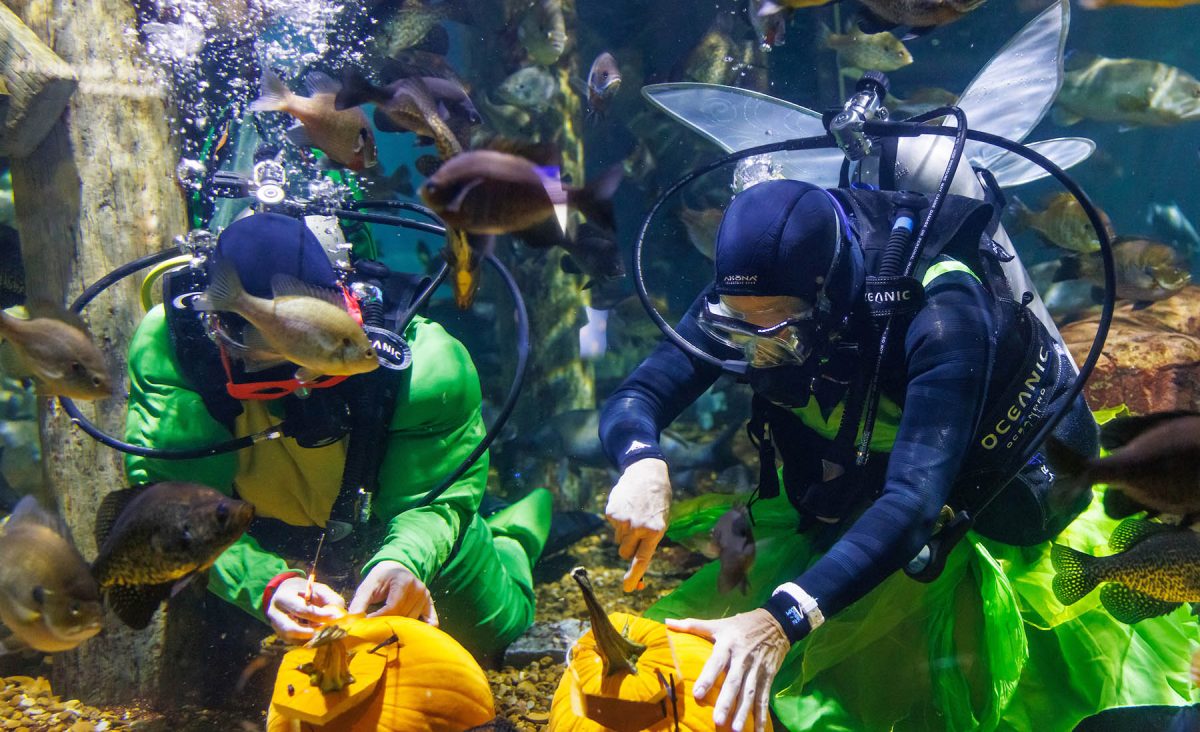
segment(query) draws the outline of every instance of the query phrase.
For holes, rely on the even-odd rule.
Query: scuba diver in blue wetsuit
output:
[[[775,677],[790,647],[827,620],[851,606],[917,557],[939,525],[939,517],[982,485],[1007,485],[973,526],[980,535],[1008,544],[1031,545],[1052,538],[1089,504],[1091,488],[1064,491],[1040,457],[1020,459],[1041,422],[1057,410],[1075,375],[1067,354],[996,272],[1004,251],[991,245],[996,211],[983,201],[949,195],[922,253],[914,278],[876,277],[902,252],[888,246],[896,231],[911,228],[929,204],[925,195],[844,188],[827,190],[796,180],[768,180],[736,195],[726,211],[715,246],[715,280],[697,299],[676,329],[685,339],[717,358],[746,358],[755,399],[750,429],[763,462],[757,499],[772,499],[781,487],[813,545],[813,558],[797,556],[785,575],[792,581],[750,589],[749,596],[767,598],[758,608],[719,619],[668,621],[674,628],[710,637],[716,645],[694,688],[699,699],[725,674],[713,719],[739,730],[752,710],[761,730]],[[720,371],[667,340],[611,396],[603,409],[600,431],[605,450],[623,474],[611,492],[606,510],[624,558],[633,560],[623,585],[627,592],[637,587],[667,526],[672,490],[657,435],[719,377]],[[1098,450],[1098,429],[1081,397],[1055,431],[1055,437],[1076,453],[1093,456]],[[880,358],[880,317],[893,317],[890,344]],[[703,609],[721,604],[712,594]],[[783,462],[776,474],[775,451]]]

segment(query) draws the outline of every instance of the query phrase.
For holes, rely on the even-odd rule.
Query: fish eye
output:
[[[82,608],[79,602],[75,601],[70,606],[69,611],[72,616],[77,616],[81,614]]]
[[[102,386],[103,380],[97,376],[93,376],[91,380],[94,386],[98,387]]]
[[[369,347],[364,351],[365,356],[371,357],[376,356],[375,348]]]
[[[35,585],[32,590],[31,594],[33,600],[36,604],[41,605],[45,603],[45,590],[43,586],[39,585]]]

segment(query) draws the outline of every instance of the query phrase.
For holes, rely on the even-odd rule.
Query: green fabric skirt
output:
[[[773,710],[789,730],[1015,730],[1043,732],[1072,729],[1081,718],[1108,707],[1139,704],[1183,704],[1192,701],[1188,670],[1198,623],[1185,605],[1169,615],[1129,626],[1115,621],[1100,605],[1096,591],[1068,608],[1056,601],[1051,589],[1050,542],[1032,547],[1013,547],[970,534],[952,551],[943,574],[931,584],[918,583],[899,572],[795,646],[787,657],[774,684]],[[711,562],[645,613],[650,618],[722,617],[760,607],[776,586],[794,578],[817,558],[807,536],[797,534],[798,515],[784,496],[754,504],[757,553],[746,595],[737,590],[721,596],[716,587],[718,562]],[[1055,541],[1091,554],[1108,554],[1107,540],[1118,522],[1104,515],[1100,490],[1088,508]],[[735,497],[713,493],[671,526],[668,537],[682,541],[705,536]]]

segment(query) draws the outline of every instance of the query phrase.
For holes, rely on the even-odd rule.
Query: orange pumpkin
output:
[[[711,714],[721,687],[719,681],[699,703],[692,696],[693,684],[712,652],[713,643],[698,636],[674,631],[655,621],[622,613],[605,614],[596,599],[583,569],[577,567],[571,574],[582,589],[593,627],[579,639],[571,650],[569,664],[552,701],[549,732],[726,732],[732,727],[714,725]],[[770,732],[772,728],[769,718],[764,728]],[[753,729],[753,717],[744,728]]]
[[[300,647],[288,652],[282,660],[267,718],[267,732],[459,732],[486,723],[496,716],[487,676],[467,651],[445,632],[412,618],[382,617],[370,619],[346,618],[339,622],[346,632],[345,637],[332,642],[345,644],[345,656],[349,656],[349,684],[336,691],[323,692],[315,685],[321,674],[308,674],[319,648]],[[344,654],[325,652],[322,657],[340,660]]]

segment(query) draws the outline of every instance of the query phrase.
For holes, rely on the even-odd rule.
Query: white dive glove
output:
[[[657,458],[644,458],[629,465],[611,491],[606,508],[606,517],[614,527],[620,555],[624,559],[633,559],[623,581],[623,590],[627,593],[638,588],[655,550],[665,533],[669,520],[672,491],[666,462]]]

